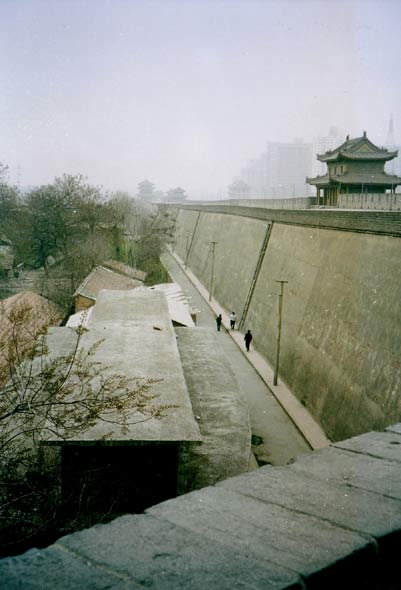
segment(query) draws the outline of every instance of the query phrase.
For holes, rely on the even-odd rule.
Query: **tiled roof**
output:
[[[63,318],[63,313],[59,307],[42,296],[30,291],[25,291],[14,295],[5,299],[0,302],[0,317],[3,321],[9,316],[12,311],[18,308],[31,308],[34,316],[32,319],[32,325],[38,321],[54,325],[59,325]],[[4,329],[4,325],[2,325],[2,333]]]
[[[4,372],[7,371],[6,351],[10,341],[11,335],[17,330],[18,349],[21,354],[29,350],[34,344],[34,337],[44,328],[48,326],[59,326],[64,316],[63,312],[53,303],[41,296],[33,292],[25,291],[12,296],[0,302],[0,352],[4,350],[5,354],[0,354],[0,382],[4,382],[8,375]],[[26,310],[30,310],[27,319],[21,327],[16,327],[16,324],[10,318],[12,313],[17,313]]]
[[[127,276],[131,278],[136,279],[141,281],[145,281],[146,277],[146,272],[130,266],[118,261],[114,260],[108,260],[103,262],[103,266],[114,271]]]
[[[330,178],[328,174],[327,174],[315,177],[307,177],[306,179],[306,183],[317,186],[324,186],[329,184]]]
[[[389,186],[395,186],[401,184],[401,177],[384,173],[368,174],[357,174],[352,172],[350,173],[346,173],[342,175],[335,175],[329,176],[329,174],[306,179],[306,183],[317,186],[326,186],[330,183],[335,184],[375,185],[382,186],[384,185]]]
[[[143,282],[128,277],[116,272],[102,266],[96,266],[81,284],[73,295],[75,296],[80,295],[95,300],[100,290],[104,289],[113,290],[128,290],[140,286]]]
[[[397,157],[398,151],[390,152],[386,149],[374,145],[365,135],[361,137],[347,140],[337,148],[317,156],[317,159],[323,162],[331,162],[342,159],[363,160],[376,160],[387,161]]]
[[[358,184],[381,185],[394,185],[401,184],[401,177],[394,175],[390,175],[383,172],[382,173],[368,174],[358,174],[351,172],[345,174],[341,176],[335,176],[334,180],[341,183]]]

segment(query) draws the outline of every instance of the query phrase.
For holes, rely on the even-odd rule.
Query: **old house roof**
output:
[[[5,322],[12,312],[24,308],[30,308],[32,311],[32,317],[28,327],[31,329],[39,324],[59,325],[64,317],[62,310],[55,304],[42,296],[30,291],[25,291],[12,296],[0,301],[0,318],[2,322],[2,335],[6,327]]]
[[[22,292],[0,301],[0,382],[5,380],[4,372],[7,368],[7,352],[12,340],[18,343],[19,354],[26,352],[34,345],[35,336],[45,328],[49,326],[58,326],[62,322],[64,315],[61,309],[53,303],[41,296],[33,292]],[[18,325],[16,320],[13,320],[13,316],[16,318],[24,312],[27,313],[25,320]]]
[[[141,281],[145,281],[146,277],[146,272],[143,271],[125,264],[119,261],[113,260],[111,259],[103,262],[103,266],[114,271],[127,276],[131,278],[136,279]]]
[[[96,266],[77,289],[74,294],[74,297],[78,295],[91,299],[96,300],[99,291],[103,289],[112,290],[126,290],[133,289],[141,285],[141,281],[120,274],[102,266]]]
[[[380,148],[371,142],[367,137],[365,131],[363,136],[358,138],[348,139],[336,149],[328,151],[321,155],[317,155],[317,159],[323,162],[333,162],[341,160],[378,161],[387,161],[395,158],[398,154],[397,150],[393,152],[391,152],[384,148]]]

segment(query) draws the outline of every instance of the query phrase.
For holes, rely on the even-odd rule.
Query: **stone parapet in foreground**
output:
[[[227,590],[251,588],[255,590],[352,588],[384,590],[396,587],[398,575],[398,557],[401,532],[401,423],[382,432],[368,433],[301,457],[286,467],[266,467],[154,506],[141,515],[127,515],[107,525],[101,525],[61,538],[58,542],[44,550],[33,549],[20,556],[0,560],[0,587],[10,590],[71,590],[80,589],[93,590],[142,588],[163,590],[190,589]]]

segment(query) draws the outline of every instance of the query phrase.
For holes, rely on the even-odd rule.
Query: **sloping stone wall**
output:
[[[235,214],[232,207],[214,212],[213,208],[181,209],[177,219],[175,248],[181,258],[185,259],[186,245],[182,236],[189,235],[192,247],[188,257],[188,266],[207,289],[210,284],[212,259],[211,242],[216,240],[213,285],[213,295],[223,307],[241,317],[252,281],[257,279],[243,329],[251,329],[254,335],[254,346],[273,364],[275,359],[276,347],[278,292],[277,280],[284,279],[289,281],[285,288],[280,373],[283,380],[321,423],[327,435],[333,440],[339,440],[376,428],[381,428],[398,420],[401,410],[401,366],[399,358],[401,347],[400,319],[401,315],[401,243],[397,232],[401,225],[401,213],[378,216],[367,213],[344,215],[308,211],[266,212],[246,210],[244,217],[239,214],[244,208],[238,207]],[[255,278],[257,261],[269,223],[273,226],[260,271]]]

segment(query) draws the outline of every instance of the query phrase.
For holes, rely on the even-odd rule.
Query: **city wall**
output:
[[[339,440],[374,429],[380,429],[399,420],[401,408],[400,320],[401,314],[401,280],[399,269],[401,260],[400,215],[370,214],[331,216],[329,212],[275,212],[253,210],[252,217],[246,208],[227,208],[227,214],[221,207],[181,207],[172,214],[175,219],[175,250],[204,285],[210,289],[213,241],[214,251],[213,296],[228,311],[235,310],[238,317],[244,316],[243,328],[253,330],[255,348],[273,364],[276,348],[279,279],[287,280],[284,299],[280,365],[280,376],[298,398],[320,422],[329,438]]]
[[[338,199],[336,208],[340,209],[363,210],[390,211],[401,212],[401,193],[367,193],[346,193],[338,195]],[[285,198],[269,198],[247,199],[228,199],[212,201],[208,201],[208,204],[230,206],[239,206],[286,210],[297,210],[310,209],[316,207],[316,197],[310,196],[311,197]],[[199,201],[191,201],[191,204],[201,205],[205,202]]]
[[[209,201],[209,203],[239,206],[256,207],[263,207],[271,209],[306,209],[310,208],[316,204],[316,197],[311,196],[311,197],[278,198],[267,198],[245,199],[226,199],[218,201]],[[202,204],[202,202],[197,202],[197,204]]]

